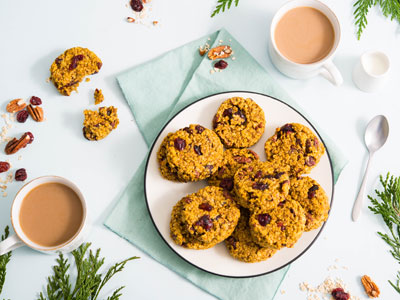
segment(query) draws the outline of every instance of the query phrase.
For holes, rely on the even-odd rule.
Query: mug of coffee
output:
[[[342,84],[343,80],[342,76],[332,60],[339,43],[341,34],[339,21],[331,9],[324,4],[316,0],[295,0],[287,3],[278,10],[271,23],[269,45],[269,53],[273,63],[279,71],[288,76],[297,79],[306,79],[320,74],[337,86]]]
[[[11,217],[12,225],[16,234],[8,238],[0,243],[0,256],[19,247],[25,245],[36,250],[47,253],[53,253],[57,251],[65,252],[69,252],[79,247],[85,239],[88,227],[86,203],[83,196],[77,186],[68,180],[61,177],[53,176],[44,176],[35,179],[24,185],[15,197],[11,210]]]

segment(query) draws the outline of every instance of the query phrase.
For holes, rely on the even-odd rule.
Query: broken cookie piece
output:
[[[72,91],[77,91],[79,84],[86,76],[98,73],[102,66],[102,61],[93,52],[86,48],[75,47],[65,51],[65,52],[56,58],[50,68],[50,79],[61,94],[68,96],[70,95]]]
[[[83,134],[85,138],[91,141],[95,141],[100,140],[104,138],[113,130],[118,127],[119,121],[117,114],[117,108],[111,106],[109,107],[101,107],[97,113],[97,111],[85,110],[84,113],[85,118],[84,121]]]
[[[104,101],[104,96],[101,89],[100,90],[96,88],[94,93],[95,105],[97,105]]]

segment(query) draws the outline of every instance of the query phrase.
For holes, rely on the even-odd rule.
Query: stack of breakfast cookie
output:
[[[330,207],[328,198],[321,186],[314,179],[302,175],[310,172],[318,163],[325,150],[323,145],[312,131],[304,125],[294,123],[286,124],[276,130],[275,134],[265,142],[266,162],[260,161],[258,154],[247,148],[254,145],[261,139],[266,125],[264,112],[253,100],[235,97],[226,100],[221,104],[212,121],[213,131],[196,124],[168,134],[163,141],[157,155],[162,176],[168,180],[184,182],[207,180],[208,186],[179,200],[173,208],[170,223],[171,236],[176,244],[193,249],[207,249],[223,241],[232,256],[244,262],[256,262],[266,260],[283,247],[293,247],[304,232],[320,227],[327,218]]]

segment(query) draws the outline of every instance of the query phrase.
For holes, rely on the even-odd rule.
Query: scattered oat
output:
[[[47,78],[46,81],[48,83],[51,81],[50,78]]]
[[[19,155],[18,158],[18,160],[21,160],[22,159],[22,155]]]
[[[286,291],[285,290],[281,290],[280,292],[282,295],[286,293]]]
[[[4,191],[2,195],[4,197],[6,197],[7,196],[7,192]]]
[[[88,82],[90,81],[90,78],[88,77],[86,77],[85,81]]]
[[[211,74],[215,73],[215,70],[211,69],[210,72]]]
[[[322,283],[315,287],[313,287],[306,282],[303,282],[299,284],[300,291],[307,292],[307,300],[320,300],[321,298],[325,300],[331,300],[331,293],[333,289],[337,288],[341,288],[345,291],[350,294],[346,285],[343,280],[339,278],[333,279],[328,276]],[[361,300],[358,296],[351,295],[349,300]]]
[[[236,60],[236,58],[234,57],[232,57],[232,60]]]
[[[339,261],[338,257],[337,259],[336,257],[335,262],[338,263]]]

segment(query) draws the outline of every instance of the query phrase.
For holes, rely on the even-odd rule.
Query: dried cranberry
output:
[[[7,162],[0,162],[0,173],[2,173],[8,171],[10,168],[10,164]]]
[[[341,288],[336,288],[332,290],[331,294],[335,300],[348,300],[350,297],[351,296],[347,293]]]
[[[265,213],[266,214],[259,214],[257,217],[257,219],[260,225],[265,227],[268,223],[269,224],[271,220],[271,216],[269,214]]]
[[[215,115],[212,122],[213,129],[215,129],[218,125],[219,124],[218,121],[218,117],[219,116]]]
[[[194,152],[198,155],[203,155],[201,151],[201,146],[195,145],[194,146]]]
[[[319,186],[317,185],[313,185],[308,191],[308,199],[311,199],[315,197],[316,193],[316,192],[319,188]]]
[[[61,65],[60,64],[62,60],[61,58],[56,58],[55,61],[57,65]]]
[[[188,204],[192,202],[192,199],[188,197],[184,197],[182,200],[186,203]]]
[[[132,9],[137,12],[141,12],[143,9],[143,4],[141,0],[131,0],[130,3]]]
[[[268,184],[259,182],[257,182],[253,184],[252,187],[254,189],[263,191],[267,189],[269,187]]]
[[[224,110],[222,116],[223,114],[223,117],[229,116],[227,117],[231,118],[232,117],[233,109],[231,108],[226,109]]]
[[[42,102],[41,98],[34,96],[32,96],[30,100],[30,103],[33,105],[41,105],[42,103]]]
[[[285,124],[285,125],[281,127],[281,131],[287,133],[292,133],[294,132],[294,128],[293,128],[292,124]]]
[[[286,202],[286,200],[281,201],[278,205],[279,207],[283,207]]]
[[[102,63],[101,62],[97,62],[97,66],[99,70],[101,69],[102,65]],[[97,73],[97,72],[96,71],[96,73]]]
[[[82,55],[77,55],[72,58],[72,59],[78,61],[79,61],[83,60],[84,56]]]
[[[262,171],[260,170],[258,171],[257,171],[254,177],[255,178],[260,178],[262,175]]]
[[[312,156],[308,156],[305,161],[305,164],[308,166],[314,166],[316,163],[316,159]]]
[[[213,206],[212,206],[208,203],[202,203],[199,205],[199,209],[204,210],[210,212],[213,208]]]
[[[71,63],[69,67],[69,69],[70,71],[75,69],[77,66],[78,61],[79,61],[83,60],[84,56],[82,55],[78,55],[74,56],[71,60]]]
[[[69,66],[69,71],[70,71],[74,70],[77,66],[77,62],[73,60]]]
[[[22,110],[18,112],[16,116],[16,120],[21,123],[24,123],[27,119],[29,116],[29,115],[28,111],[24,110]]]
[[[311,141],[309,138],[306,142],[306,153],[311,153],[312,151],[311,146],[312,148]]]
[[[24,133],[30,137],[30,141],[27,143],[30,144],[34,141],[34,137],[32,133],[30,132],[28,132]]]
[[[220,187],[226,190],[231,191],[233,190],[234,184],[234,183],[232,178],[226,178],[222,179],[220,183]]]
[[[18,181],[25,181],[27,178],[27,174],[25,169],[23,168],[19,169],[15,172],[15,180]]]
[[[282,221],[278,221],[277,224],[278,228],[279,226],[282,232],[283,231],[287,228],[286,227],[283,223]]]
[[[285,172],[279,172],[275,173],[273,177],[276,179],[279,179],[283,174],[284,176]]]
[[[213,223],[209,215],[203,215],[203,216],[199,218],[199,220],[194,224],[197,226],[201,226],[204,230],[208,231],[212,229]]]
[[[227,242],[227,244],[231,246],[236,250],[236,239],[232,236],[231,236],[226,240]]]
[[[181,151],[182,150],[186,147],[186,142],[185,140],[178,137],[174,141],[174,146],[177,150]]]
[[[221,70],[226,68],[228,65],[228,63],[226,61],[222,60],[219,61],[214,64],[214,66],[215,68],[220,69],[221,69]]]
[[[237,112],[234,114],[237,115],[242,119],[243,119],[243,120],[242,124],[246,122],[247,120],[246,116],[245,115],[242,110],[241,110],[238,108]]]
[[[204,127],[200,125],[196,125],[195,128],[197,132],[197,133],[201,134],[205,129]]]
[[[184,127],[186,128],[183,128],[183,131],[187,132],[189,134],[193,134],[193,130],[188,127]]]

